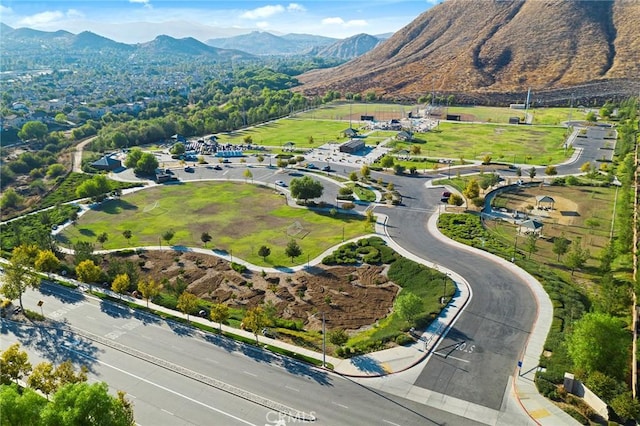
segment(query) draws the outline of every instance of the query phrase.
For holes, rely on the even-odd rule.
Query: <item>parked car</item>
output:
[[[451,196],[451,192],[447,191],[443,191],[441,195],[442,198],[447,198],[447,199]]]
[[[284,181],[280,180],[276,180],[278,181],[275,181],[275,185],[282,187],[286,187],[287,185]]]
[[[216,165],[212,168],[215,170],[222,170],[222,167],[220,165]]]
[[[266,337],[270,338],[275,339],[277,336],[275,332],[268,328],[263,328],[262,330],[262,334]]]
[[[321,170],[326,172],[330,172],[331,171],[331,167],[328,165],[324,165],[326,166],[323,166]]]
[[[185,172],[193,173],[195,171],[193,167],[189,166],[186,166],[184,169]]]
[[[313,163],[308,163],[307,165],[307,169],[317,169],[317,165],[316,167]]]

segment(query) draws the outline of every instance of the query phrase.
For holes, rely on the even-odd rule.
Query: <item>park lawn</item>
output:
[[[229,133],[223,133],[219,135],[218,143],[245,144],[244,138],[250,136],[253,144],[266,146],[283,148],[285,143],[291,142],[295,144],[294,148],[314,148],[330,142],[344,142],[349,139],[343,136],[342,132],[349,127],[349,123],[339,121],[287,118],[242,130]],[[308,140],[313,137],[313,144]]]
[[[506,107],[476,106],[451,106],[446,110],[450,114],[461,114],[464,121],[473,121],[486,123],[507,124],[510,117],[519,117],[523,122],[525,118],[525,110],[517,109],[513,109]],[[558,107],[552,108],[530,108],[527,112],[533,115],[533,125],[542,125],[559,126],[564,122],[570,120],[586,120],[587,111],[583,109],[565,107],[563,108]]]
[[[376,196],[374,192],[369,189],[356,184],[351,182],[344,185],[354,190],[354,195],[357,195],[358,199],[362,201],[370,202],[374,202],[376,200]]]
[[[285,205],[285,198],[273,190],[260,185],[226,182],[218,183],[201,182],[178,185],[156,186],[124,196],[120,199],[106,201],[102,206],[83,215],[75,226],[66,228],[59,237],[61,243],[67,247],[79,241],[87,241],[96,244],[97,249],[103,248],[96,241],[98,235],[106,232],[108,237],[103,249],[115,249],[130,247],[169,245],[161,236],[171,229],[176,234],[170,241],[170,246],[202,247],[201,234],[206,231],[213,237],[207,248],[229,253],[236,257],[257,265],[270,266],[290,266],[306,262],[308,256],[313,259],[327,249],[343,241],[352,238],[372,232],[372,227],[363,217],[351,214],[332,217],[329,214]],[[285,245],[294,238],[304,253],[293,262],[284,253]],[[257,253],[261,245],[271,247],[271,255],[264,260]],[[126,230],[132,231],[132,238],[128,242],[121,233]]]
[[[373,116],[376,121],[386,121],[392,116],[397,119],[407,117],[409,112],[417,113],[418,106],[414,105],[409,105],[378,103],[373,103],[355,102],[351,103],[345,102],[337,102],[325,105],[319,108],[310,110],[297,114],[297,117],[316,120],[338,120],[347,121],[351,118],[353,126],[361,125],[360,119],[362,115],[366,115]]]
[[[485,155],[491,156],[493,161],[520,163],[543,165],[560,163],[572,154],[572,150],[564,151],[563,146],[565,139],[566,129],[560,127],[542,126],[504,126],[492,124],[458,123],[440,123],[437,129],[433,131],[416,135],[418,141],[408,142],[397,141],[393,144],[394,148],[409,150],[412,145],[417,144],[421,149],[421,154],[428,157],[482,160]]]

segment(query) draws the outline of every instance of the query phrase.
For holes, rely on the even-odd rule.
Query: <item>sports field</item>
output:
[[[295,239],[302,249],[303,255],[296,259],[296,263],[304,263],[309,255],[312,259],[327,249],[342,242],[343,238],[348,239],[371,232],[371,225],[365,223],[364,218],[356,215],[340,215],[333,217],[307,209],[287,206],[285,198],[273,190],[260,185],[226,182],[217,183],[200,182],[177,185],[157,186],[130,194],[119,199],[105,202],[102,206],[83,215],[75,226],[68,227],[59,236],[62,244],[68,246],[80,241],[87,241],[95,244],[97,250],[103,247],[96,242],[98,235],[107,232],[108,238],[103,249],[167,245],[161,236],[171,229],[176,235],[169,241],[172,246],[203,247],[201,236],[203,232],[209,233],[213,240],[206,245],[210,249],[223,250],[254,264],[269,266],[292,266],[291,259],[284,254],[285,246],[291,239]],[[271,248],[271,255],[264,261],[257,253],[262,244]],[[124,230],[131,230],[132,236],[128,242],[123,235]]]

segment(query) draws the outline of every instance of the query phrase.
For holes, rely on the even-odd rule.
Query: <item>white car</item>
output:
[[[276,180],[278,181],[275,181],[275,185],[282,187],[286,187],[287,185],[284,181],[280,180]]]

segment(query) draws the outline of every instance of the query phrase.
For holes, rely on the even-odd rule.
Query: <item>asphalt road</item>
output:
[[[211,424],[273,424],[279,414],[267,407],[223,391],[193,378],[194,374],[227,384],[235,388],[289,407],[296,411],[312,414],[317,418],[315,424],[336,425],[386,424],[405,425],[451,424],[472,425],[477,423],[410,401],[369,389],[337,375],[233,341],[205,333],[81,294],[61,287],[43,284],[40,292],[28,291],[24,297],[25,306],[33,308],[39,300],[43,301],[43,313],[55,321],[55,328],[32,327],[2,320],[2,348],[19,340],[34,359],[43,358],[57,362],[70,358],[89,367],[91,379],[106,381],[112,390],[121,389],[128,393],[134,403],[136,420],[140,425]],[[181,366],[177,372],[165,365]],[[92,340],[87,336],[99,336]]]

